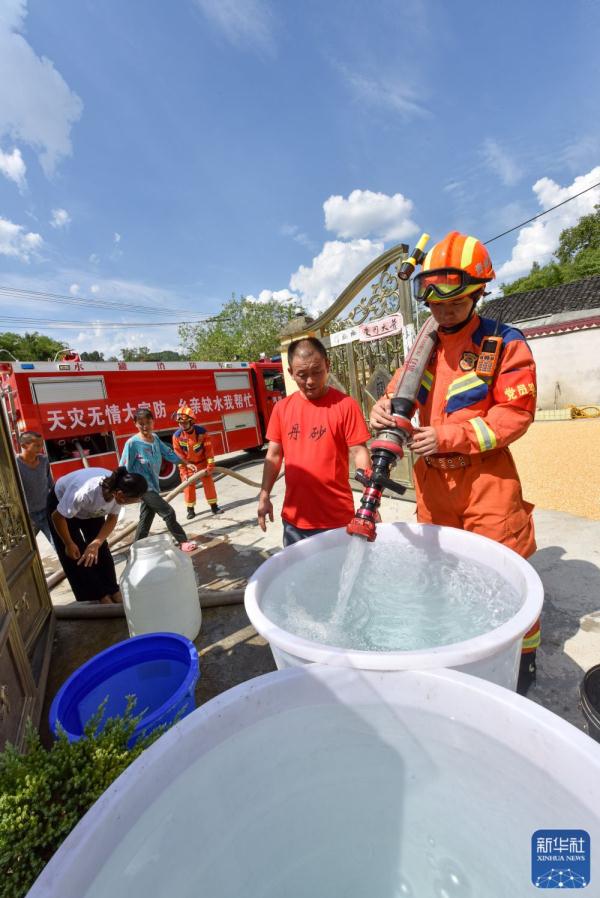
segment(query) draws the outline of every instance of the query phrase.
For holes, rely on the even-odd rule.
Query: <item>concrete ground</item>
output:
[[[544,582],[545,601],[542,619],[542,646],[538,653],[538,675],[536,684],[530,689],[529,698],[583,729],[584,719],[579,704],[579,687],[584,671],[600,661],[600,522],[555,511],[535,511],[538,551],[531,561]],[[188,523],[181,495],[172,502],[189,537],[198,539],[205,548],[193,558],[201,595],[214,595],[217,590],[240,590],[251,573],[270,555],[281,549],[282,530],[280,513],[283,496],[283,480],[274,489],[275,521],[264,535],[256,524],[256,489],[225,476],[217,485],[219,501],[225,513],[218,517],[211,516],[201,494],[196,507],[200,514]],[[242,604],[204,608],[201,633],[196,643],[201,657],[201,674],[196,697],[200,704],[240,682],[275,669],[269,647],[250,625]],[[58,620],[42,727],[43,733],[50,701],[66,677],[92,655],[128,636],[124,618],[93,620]],[[414,521],[414,503],[385,497],[382,504],[383,521]],[[74,600],[65,580],[51,592],[54,605],[66,605]],[[259,457],[238,471],[253,481],[260,482],[262,462]],[[47,573],[58,566],[43,536],[38,537]],[[118,572],[125,566],[126,551],[114,551]],[[136,506],[125,509],[125,523],[137,518]],[[152,532],[163,530],[162,522],[157,517]],[[248,461],[248,456],[239,456],[229,461]]]

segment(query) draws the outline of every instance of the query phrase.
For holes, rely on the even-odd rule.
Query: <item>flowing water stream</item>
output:
[[[268,618],[283,629],[310,640],[347,649],[374,651],[397,651],[422,650],[470,639],[499,626],[515,615],[522,601],[515,589],[485,563],[469,560],[436,547],[435,551],[417,545],[390,543],[383,538],[372,544],[358,538],[352,538],[344,545],[326,548],[287,566],[285,575],[269,585],[261,600],[261,608]]]

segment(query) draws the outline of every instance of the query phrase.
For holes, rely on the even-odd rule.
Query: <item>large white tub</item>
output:
[[[398,523],[378,525],[378,544],[386,540],[392,553],[395,546],[413,546],[425,549],[428,554],[445,551],[486,565],[507,580],[522,598],[522,604],[513,617],[498,627],[471,639],[425,650],[373,652],[343,648],[311,641],[283,629],[266,616],[261,606],[261,599],[267,589],[280,581],[282,601],[286,601],[284,586],[289,579],[291,566],[301,564],[317,552],[342,545],[352,546],[359,538],[347,535],[344,529],[329,531],[295,544],[267,560],[249,580],[245,595],[245,607],[252,624],[269,643],[278,668],[314,662],[370,670],[392,670],[454,668],[489,680],[510,689],[516,689],[522,638],[539,617],[543,601],[543,586],[538,574],[528,562],[506,547],[482,536],[448,527]]]
[[[537,705],[491,683],[452,671],[383,673],[310,665],[266,675],[233,689],[188,716],[145,752],[112,786],[76,827],[30,891],[30,898],[260,898],[518,898],[538,894],[531,881],[532,835],[539,830],[586,830],[592,841],[591,897],[600,887],[600,747],[589,737]]]

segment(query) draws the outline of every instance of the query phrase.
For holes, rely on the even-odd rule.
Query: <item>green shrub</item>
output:
[[[38,733],[31,725],[28,731],[23,755],[10,745],[0,754],[0,898],[22,898],[68,834],[91,806],[130,763],[164,731],[158,730],[138,742],[129,750],[127,745],[140,718],[133,715],[135,699],[130,696],[125,716],[108,720],[100,733],[96,734],[104,712],[104,703],[85,728],[85,736],[78,742],[71,744],[62,732],[49,751],[42,746]]]

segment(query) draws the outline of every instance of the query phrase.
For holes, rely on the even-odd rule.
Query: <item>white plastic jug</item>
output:
[[[123,595],[125,611],[130,637],[151,632],[173,632],[181,634],[192,640],[198,636],[201,624],[201,611],[192,559],[174,545],[169,534],[155,534],[132,544],[130,556],[120,579],[120,587]]]

